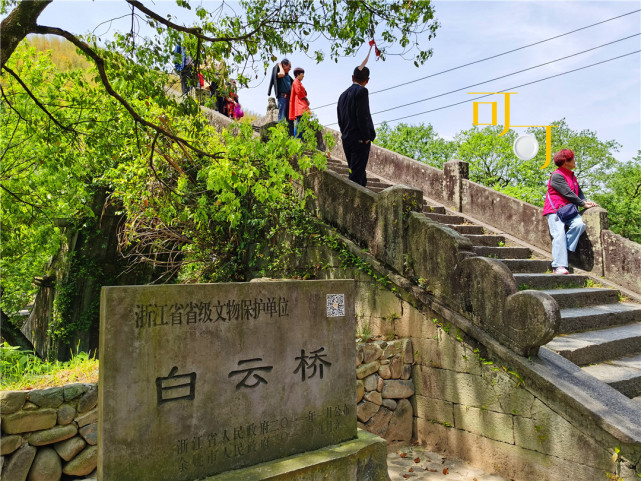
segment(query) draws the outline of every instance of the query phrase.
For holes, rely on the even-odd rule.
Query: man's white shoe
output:
[[[555,267],[554,274],[561,275],[565,275],[569,274],[569,271],[564,267],[561,266],[556,268]]]

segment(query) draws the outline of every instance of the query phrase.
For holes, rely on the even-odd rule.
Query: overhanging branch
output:
[[[136,112],[132,106],[120,95],[115,91],[110,83],[106,73],[104,59],[93,50],[88,44],[69,32],[56,27],[38,26],[33,29],[33,33],[57,35],[66,39],[75,45],[89,57],[93,60],[98,70],[103,85],[108,94],[115,98],[127,111],[135,121],[179,143],[188,147],[195,152],[207,157],[217,158],[220,154],[216,153],[212,154],[199,149],[191,144],[186,140],[169,132],[157,125],[146,120]]]

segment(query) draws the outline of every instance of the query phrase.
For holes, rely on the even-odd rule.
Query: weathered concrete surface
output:
[[[602,238],[604,271],[606,277],[635,292],[641,294],[641,245],[614,233],[608,230],[604,230],[601,234]]]
[[[354,281],[282,281],[230,284],[104,288],[101,306],[100,432],[99,477],[102,481],[195,479],[348,440],[356,436],[354,361]],[[121,463],[125,459],[135,459],[136,463]]]
[[[506,346],[510,346],[516,353],[526,356],[536,355],[540,346],[552,340],[559,330],[561,317],[558,305],[550,295],[538,291],[528,290],[519,292],[513,275],[504,264],[493,259],[478,257],[472,257],[461,261],[461,286],[463,310],[470,319]]]
[[[451,305],[456,305],[459,292],[459,283],[457,276],[462,260],[473,255],[471,241],[453,230],[429,219],[418,213],[411,213],[408,222],[408,257],[415,277],[419,278],[424,288]]]
[[[551,243],[547,220],[542,214],[542,209],[468,180],[464,180],[462,191],[462,212],[515,236],[524,241],[547,251],[551,251]]]
[[[386,442],[370,433],[359,430],[357,439],[305,453],[294,455],[284,459],[280,459],[206,478],[202,481],[261,481],[265,480],[274,481],[317,481],[323,479],[331,480],[368,481],[389,481],[386,456]]]

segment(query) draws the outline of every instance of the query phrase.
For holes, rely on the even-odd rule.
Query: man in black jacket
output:
[[[342,135],[343,147],[350,171],[349,179],[363,186],[367,184],[366,170],[372,141],[376,138],[376,134],[369,108],[368,91],[365,87],[369,80],[369,69],[363,66],[355,68],[352,77],[353,84],[345,91],[340,96],[337,109],[339,127]]]
[[[268,96],[271,95],[272,87],[274,90],[274,94],[277,100],[278,110],[278,122],[286,121],[288,125],[289,136],[294,136],[294,122],[289,120],[289,104],[293,80],[289,74],[291,68],[291,64],[289,60],[285,58],[272,69],[272,74],[268,90]]]

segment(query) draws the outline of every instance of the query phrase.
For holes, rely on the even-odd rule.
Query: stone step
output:
[[[578,308],[571,308],[561,309],[561,322],[559,334],[573,333],[629,324],[637,322],[641,322],[641,306],[637,304],[618,302],[620,303],[608,304]]]
[[[342,166],[333,165],[328,166],[328,170],[330,170],[339,174],[344,175],[350,174],[349,173],[349,169],[346,165]]]
[[[447,224],[447,227],[451,228],[462,234],[482,234],[484,231],[483,227],[477,225],[465,224],[461,224],[457,225]]]
[[[444,206],[426,205],[425,203],[423,207],[423,212],[426,213],[446,214],[446,210]]]
[[[641,352],[641,322],[626,325],[592,331],[563,335],[555,338],[545,346],[580,366],[601,362],[619,357],[623,353],[630,353]]]
[[[515,273],[514,276],[520,290],[527,289],[545,289],[568,288],[572,288],[583,287],[587,280],[587,276],[574,274],[562,275],[549,273]]]
[[[378,193],[384,190],[385,190],[386,187],[378,186],[371,186],[369,182],[368,182],[366,186],[366,188],[372,191],[373,192]]]
[[[561,308],[568,308],[585,307],[593,305],[618,303],[619,297],[619,291],[614,289],[600,288],[564,288],[560,289],[547,289],[542,291],[552,296],[557,302]]]
[[[367,187],[371,187],[369,186],[380,188],[384,188],[382,189],[388,188],[392,186],[391,184],[385,183],[375,179],[368,179],[367,182]]]
[[[521,247],[499,247],[477,246],[473,246],[473,251],[479,256],[496,258],[497,259],[526,259],[528,258],[533,254],[529,248]]]
[[[454,215],[443,214],[433,213],[425,213],[425,216],[435,221],[445,224],[461,224],[464,222],[464,218],[460,216]]]
[[[464,234],[464,236],[471,240],[473,246],[485,246],[498,247],[500,243],[505,243],[505,237],[500,235],[491,235],[483,234],[485,235],[469,234]]]
[[[542,273],[551,272],[551,260],[531,259],[505,259],[501,261],[514,273]]]
[[[635,355],[623,357],[597,364],[583,367],[583,371],[608,384],[628,397],[633,398],[641,394],[641,354],[637,353]]]

